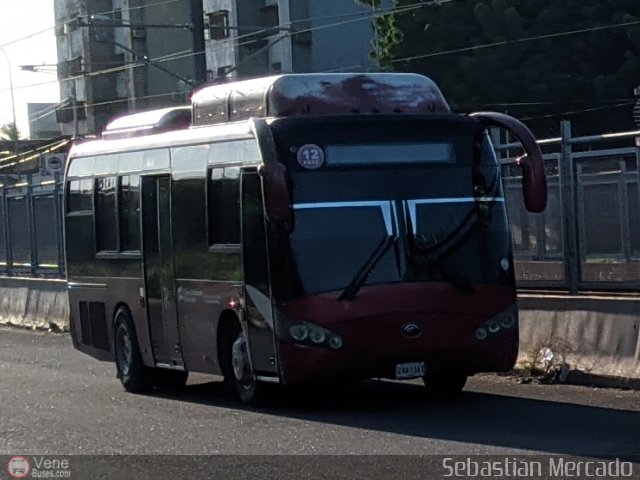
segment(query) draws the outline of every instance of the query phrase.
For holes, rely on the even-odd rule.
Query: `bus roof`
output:
[[[366,74],[316,73],[312,74],[288,74],[206,87],[194,94],[192,98],[192,122],[194,126],[236,121],[256,117],[282,117],[286,116],[361,113],[451,113],[450,108],[436,84],[429,78],[421,75],[402,73],[370,73]]]

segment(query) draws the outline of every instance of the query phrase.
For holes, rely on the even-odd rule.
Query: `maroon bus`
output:
[[[206,87],[194,94],[191,107],[176,107],[121,117],[106,127],[101,140],[79,144],[71,150],[65,177],[65,234],[72,335],[75,347],[99,359],[115,361],[118,376],[127,391],[183,387],[190,371],[223,375],[244,402],[258,402],[272,384],[291,385],[345,379],[422,377],[428,390],[437,394],[461,391],[469,374],[510,370],[518,352],[518,317],[512,253],[500,169],[486,128],[504,127],[522,142],[526,155],[521,158],[524,200],[529,211],[543,211],[546,203],[546,181],[540,152],[530,131],[521,122],[500,113],[453,114],[435,83],[415,74],[306,74],[286,75]]]

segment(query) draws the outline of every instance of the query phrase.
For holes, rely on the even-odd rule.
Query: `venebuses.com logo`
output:
[[[7,471],[11,478],[16,479],[22,479],[26,478],[29,474],[31,470],[31,466],[27,458],[20,456],[14,456],[9,459],[7,466]]]
[[[67,479],[72,477],[69,459],[40,456],[32,456],[28,457],[22,456],[11,456],[7,463],[6,470],[9,475],[9,479],[23,479],[27,478],[42,479]]]

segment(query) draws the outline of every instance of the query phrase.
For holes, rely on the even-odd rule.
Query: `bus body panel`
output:
[[[431,282],[365,286],[353,301],[342,301],[338,299],[340,292],[320,294],[278,304],[282,374],[285,383],[292,384],[309,380],[335,377],[352,378],[386,377],[393,378],[395,364],[425,360],[428,374],[459,372],[469,374],[485,371],[505,371],[513,368],[518,352],[518,333],[517,322],[481,340],[475,337],[476,331],[497,315],[513,306],[516,301],[514,289],[505,287],[476,285],[474,294],[466,295],[458,292],[446,283]],[[286,325],[306,322],[323,327],[341,336],[345,344],[338,351],[325,346],[296,345],[287,334]],[[409,324],[417,326],[417,334],[407,336],[402,329]]]
[[[195,279],[176,279],[178,311],[182,349],[187,370],[215,374],[221,374],[217,353],[217,335],[220,316],[224,311],[229,309],[229,299],[238,298],[241,284],[230,282]]]
[[[509,370],[515,362],[518,346],[515,276],[500,169],[482,121],[452,114],[436,85],[427,78],[389,74],[294,75],[203,89],[193,100],[192,128],[130,138],[112,138],[73,146],[65,174],[65,239],[73,342],[77,349],[101,359],[113,358],[113,317],[121,305],[131,312],[144,364],[222,374],[218,356],[220,325],[236,319],[246,335],[251,366],[257,379],[293,384],[332,378],[394,377],[396,364],[425,361],[427,376]],[[340,338],[338,344],[295,337],[290,327],[303,323]],[[145,189],[153,183],[156,196],[162,185],[164,197],[144,206]],[[133,223],[138,215],[139,247],[126,247]],[[282,115],[254,122],[250,116]],[[130,196],[120,200],[126,182]]]

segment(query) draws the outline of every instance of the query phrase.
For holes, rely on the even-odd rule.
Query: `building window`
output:
[[[239,200],[240,191],[239,184],[240,166],[235,166],[213,168],[209,170],[208,190],[209,244],[240,244],[240,215]]]
[[[205,14],[208,24],[208,28],[205,32],[205,39],[214,40],[218,40],[227,38],[230,36],[229,29],[229,10],[221,10]]]
[[[226,78],[233,66],[229,65],[225,65],[217,68],[217,78]]]
[[[118,251],[118,220],[116,210],[116,195],[117,177],[107,177],[96,179],[95,208],[96,242],[97,251]]]

